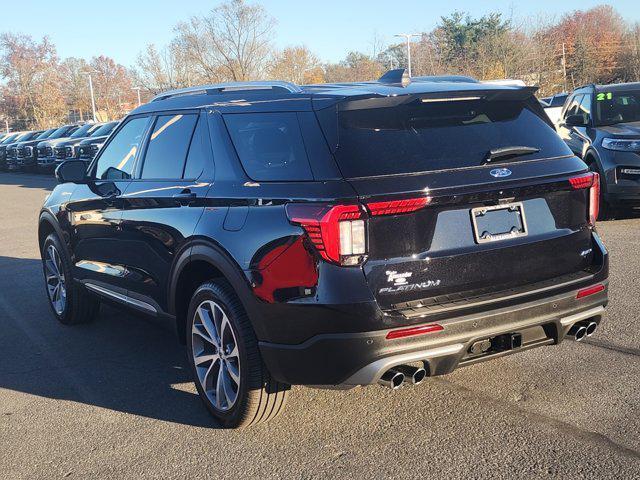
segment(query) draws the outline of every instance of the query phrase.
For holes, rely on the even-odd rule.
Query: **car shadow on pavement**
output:
[[[155,320],[134,315],[103,304],[100,313],[92,323],[74,326],[66,326],[58,323],[50,312],[43,283],[40,260],[0,257],[0,376],[0,388],[58,400],[77,402],[93,406],[174,423],[211,428],[220,428],[203,406],[193,386],[183,346],[178,343],[176,335],[167,325],[157,325]],[[0,402],[0,415],[10,415],[11,402]]]
[[[18,186],[24,188],[31,188],[51,190],[55,187],[56,181],[52,173],[14,173],[0,172],[0,186],[5,185]]]

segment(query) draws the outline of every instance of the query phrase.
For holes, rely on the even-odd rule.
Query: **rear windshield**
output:
[[[516,160],[523,160],[568,155],[572,153],[550,126],[521,101],[476,99],[452,101],[425,101],[421,99],[389,107],[389,99],[379,99],[381,108],[371,108],[378,100],[367,99],[366,103],[360,102],[368,108],[358,108],[358,101],[350,102],[338,110],[338,118],[336,158],[343,175],[348,178],[422,172],[482,165],[490,150],[503,147],[522,146],[538,148],[540,152],[521,156]]]

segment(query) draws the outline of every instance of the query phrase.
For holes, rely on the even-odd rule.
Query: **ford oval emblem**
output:
[[[497,168],[490,171],[490,175],[497,178],[501,178],[510,176],[512,174],[511,170],[510,170],[506,168]]]

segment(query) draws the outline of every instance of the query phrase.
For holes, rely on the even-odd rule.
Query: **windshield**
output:
[[[97,125],[93,124],[87,124],[78,128],[74,133],[70,135],[70,138],[80,138],[84,137],[89,136],[92,130],[93,129],[97,128]]]
[[[338,132],[336,158],[343,175],[348,178],[411,173],[478,166],[484,163],[490,151],[507,147],[529,147],[540,150],[518,156],[519,160],[553,157],[572,154],[566,145],[556,134],[554,130],[522,101],[508,100],[477,99],[450,101],[416,101],[388,107],[389,100],[368,100],[363,104],[366,108],[349,107],[359,101],[351,102],[338,112]],[[380,108],[367,108],[377,103],[384,105]]]
[[[640,121],[640,90],[631,91],[597,92],[595,95],[595,117],[596,125],[610,125],[618,123],[627,123]]]
[[[93,137],[97,137],[109,135],[118,123],[119,122],[111,122],[101,126],[93,132],[92,132],[90,136]]]
[[[19,134],[15,133],[17,134],[12,134],[10,135],[0,143],[1,144],[5,144],[12,143],[13,139],[17,137]]]
[[[69,129],[69,126],[63,126],[54,131],[48,138],[53,139],[61,138],[62,137],[66,135]]]
[[[41,133],[36,139],[40,140],[41,139],[45,139],[49,137],[56,129],[54,128],[52,128]]]

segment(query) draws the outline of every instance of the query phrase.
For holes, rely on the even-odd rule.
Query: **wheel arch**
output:
[[[48,235],[52,233],[56,233],[62,243],[63,243],[68,250],[69,246],[67,239],[55,218],[52,214],[44,210],[40,215],[38,225],[38,244],[41,254],[44,242]]]
[[[181,343],[186,343],[186,326],[188,305],[194,291],[203,283],[210,280],[220,279],[229,283],[237,295],[248,314],[255,331],[259,335],[260,326],[256,321],[256,301],[248,281],[241,268],[222,247],[212,241],[204,240],[194,240],[189,247],[184,250],[175,263],[168,290],[168,303],[169,313],[175,317],[177,334]]]

